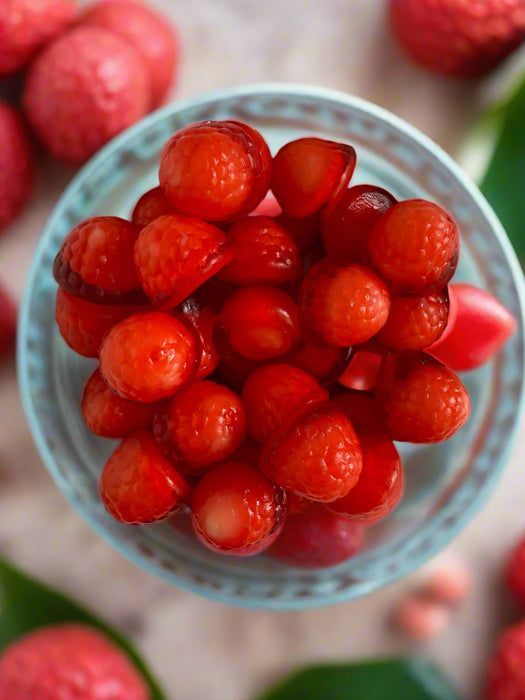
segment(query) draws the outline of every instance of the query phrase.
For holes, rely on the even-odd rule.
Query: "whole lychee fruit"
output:
[[[134,45],[141,55],[148,71],[152,96],[152,107],[157,107],[162,103],[173,81],[179,57],[179,41],[175,28],[163,16],[147,5],[136,0],[103,0],[87,9],[81,18],[81,23],[102,27],[114,32]]]
[[[390,0],[389,9],[390,24],[402,47],[415,61],[428,69],[440,73],[463,77],[479,76],[491,70],[519,46],[525,36],[525,0]]]
[[[25,127],[21,118],[14,108],[0,101],[0,231],[18,214],[29,198],[32,191],[34,166],[32,148],[27,136]]]
[[[101,632],[86,625],[66,623],[39,628],[11,644],[3,652],[0,658],[0,700],[76,700],[149,700],[150,694],[143,678],[121,650],[116,647],[109,638]]]
[[[1,0],[0,5],[0,76],[8,75],[25,66],[40,47],[62,32],[72,19],[75,13],[76,7],[74,0]]]
[[[84,26],[66,33],[47,46],[30,66],[23,95],[23,103],[29,122],[46,148],[56,157],[70,163],[81,164],[114,136],[147,114],[151,99],[146,68],[140,54],[127,41],[103,28]]]

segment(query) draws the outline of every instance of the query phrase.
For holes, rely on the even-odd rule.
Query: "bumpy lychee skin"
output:
[[[0,232],[21,210],[31,195],[33,184],[33,172],[34,168],[32,148],[28,139],[23,122],[15,109],[0,101]]]
[[[482,75],[492,69],[518,47],[525,36],[525,4],[521,0],[406,0],[390,0],[389,17],[393,31],[404,50],[418,63],[432,71],[455,76],[470,77]]]
[[[45,48],[30,67],[23,95],[23,104],[30,123],[46,148],[57,158],[75,164],[83,163],[110,139],[145,115],[149,108],[151,97],[145,65],[138,51],[127,41],[103,28],[87,26],[70,31]]]
[[[82,23],[105,28],[117,34],[131,43],[141,55],[148,72],[152,97],[152,107],[157,107],[162,103],[172,83],[177,66],[179,54],[179,41],[174,27],[161,15],[151,7],[137,0],[103,0],[88,8],[82,19]]]
[[[86,625],[64,623],[39,628],[16,641],[4,650],[0,659],[0,699],[5,700],[56,700],[60,698],[74,700],[148,700],[151,696],[144,680],[123,652],[114,645],[110,639],[100,631]]]
[[[484,700],[520,700],[525,697],[525,620],[506,630],[500,638],[493,656],[490,662],[485,692],[483,696]]]
[[[12,74],[19,69],[25,66],[41,46],[60,34],[72,20],[76,7],[74,0],[3,0],[0,4],[0,77]]]

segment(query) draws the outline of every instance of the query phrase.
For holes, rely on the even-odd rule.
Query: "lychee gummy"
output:
[[[135,267],[142,286],[153,304],[162,309],[172,309],[231,260],[234,250],[232,243],[219,228],[200,219],[179,214],[172,214],[159,217],[141,230],[135,243],[134,254]]]
[[[182,388],[166,406],[158,411],[153,424],[153,434],[162,452],[183,474],[196,475],[203,473],[211,464],[223,461],[231,455],[240,447],[246,435],[246,412],[241,398],[228,388],[211,381],[194,381]]]
[[[110,387],[124,399],[150,403],[171,397],[194,375],[198,365],[198,356],[195,336],[181,321],[172,315],[158,311],[136,313],[117,323],[105,337],[100,350],[100,367],[102,375]]]
[[[286,513],[286,495],[284,490],[270,481],[259,471],[244,463],[231,461],[221,463],[209,469],[196,486],[192,501],[192,525],[199,540],[207,547],[215,551],[240,556],[246,556],[258,553],[268,547],[278,534],[284,522]]]
[[[188,216],[197,216],[212,222],[230,221],[252,211],[265,196],[269,187],[271,158],[268,148],[261,136],[252,129],[234,121],[209,121],[191,125],[176,133],[166,144],[161,156],[159,175],[160,184],[169,203],[179,212]]]
[[[143,117],[148,111],[151,99],[147,72],[141,57],[135,48],[119,36],[101,27],[79,26],[61,36],[42,50],[29,68],[23,95],[24,110],[33,129],[47,150],[57,158],[72,164],[82,164],[113,137]]]
[[[147,300],[141,288],[134,262],[134,246],[140,230],[136,225],[122,218],[110,216],[101,216],[85,220],[73,228],[66,237],[54,261],[53,270],[55,280],[67,292],[98,303],[121,304],[143,302]]]
[[[147,430],[139,429],[125,437],[104,465],[100,479],[100,494],[105,507],[111,515],[120,522],[135,525],[149,523],[164,519],[177,510],[191,497],[191,489],[183,477],[162,455],[152,435]]]

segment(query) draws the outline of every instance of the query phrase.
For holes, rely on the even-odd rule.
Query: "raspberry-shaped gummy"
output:
[[[332,207],[343,194],[355,168],[356,160],[355,150],[349,145],[314,137],[305,137],[290,142],[281,147],[273,159],[272,168],[271,187],[272,191],[285,213],[294,218],[304,218],[313,214],[329,202]]]
[[[179,391],[169,404],[156,415],[153,427],[153,433],[162,452],[170,461],[177,465],[179,472],[187,474],[200,474],[210,464],[223,461],[239,448],[246,436],[246,415],[243,403],[239,396],[226,387],[211,381],[193,382]]]
[[[365,528],[362,523],[354,522],[328,510],[320,504],[314,504],[302,512],[289,515],[281,532],[276,540],[267,551],[269,555],[281,562],[296,567],[312,569],[323,568],[339,564],[354,556],[361,550],[364,543]]]
[[[330,385],[338,379],[348,364],[350,357],[351,350],[347,348],[318,347],[306,342],[300,352],[289,360],[290,364],[301,369],[314,377],[323,385]]]
[[[421,199],[412,199],[396,203],[377,219],[367,239],[367,249],[370,260],[381,276],[392,284],[400,294],[408,296],[423,296],[444,287],[454,274],[457,264],[459,252],[459,235],[457,226],[450,214],[433,202]]]
[[[345,496],[358,481],[362,466],[362,455],[358,440],[351,424],[345,414],[326,402],[312,405],[277,430],[266,443],[261,454],[260,467],[267,477],[285,488],[314,501],[329,502]]]
[[[181,303],[177,308],[181,319],[200,341],[201,348],[200,361],[194,376],[195,379],[203,379],[211,374],[216,368],[220,360],[220,356],[213,342],[213,336],[214,330],[218,322],[218,315],[211,307],[200,303],[196,297],[190,296]]]
[[[152,435],[144,430],[138,430],[123,439],[103,468],[100,480],[100,494],[106,510],[119,522],[138,525],[161,520],[176,511],[191,495],[191,489],[179,472],[163,457]]]
[[[449,300],[447,288],[419,298],[391,296],[391,307],[387,321],[377,334],[377,340],[387,347],[396,350],[423,350],[433,344],[443,333],[447,325],[449,312]]]
[[[363,184],[354,186],[346,190],[338,203],[328,215],[322,218],[321,235],[324,248],[328,254],[342,256],[349,262],[363,262],[364,244],[377,218],[398,201],[388,191],[373,185]]]
[[[94,358],[98,357],[102,341],[111,328],[121,320],[140,310],[137,305],[111,305],[94,303],[73,295],[59,288],[56,297],[55,317],[60,333],[70,348],[82,356]]]
[[[135,204],[131,218],[132,222],[139,226],[141,229],[148,225],[161,216],[175,213],[173,208],[168,202],[160,186],[158,186],[144,193]]]
[[[315,378],[298,368],[285,364],[272,364],[255,370],[248,378],[243,386],[242,397],[246,410],[248,422],[248,434],[262,444],[272,435],[274,431],[296,413],[302,411],[310,404],[325,401],[328,397],[328,392],[320,386]]]
[[[102,437],[113,438],[123,437],[138,429],[151,427],[155,413],[159,410],[159,406],[155,404],[147,404],[124,399],[112,391],[105,382],[98,368],[96,369],[88,380],[84,388],[81,401],[81,410],[84,421],[91,432]]]
[[[223,305],[219,314],[219,321],[233,349],[245,357],[254,360],[265,360],[285,354],[295,348],[301,337],[297,307],[293,299],[280,289],[262,285],[239,289],[231,295]]]
[[[227,230],[227,235],[233,240],[235,252],[230,262],[218,272],[218,279],[241,286],[263,284],[280,285],[302,278],[303,272],[301,256],[293,237],[282,228],[274,219],[264,216],[248,216],[234,222]]]
[[[256,554],[268,547],[278,534],[286,516],[286,495],[283,489],[270,482],[261,472],[241,462],[230,461],[216,465],[209,469],[200,480],[195,488],[192,500],[192,523],[196,536],[207,547],[213,551],[226,554],[241,556]]]
[[[134,258],[139,279],[148,297],[160,308],[171,309],[181,302],[199,286],[212,276],[232,258],[234,251],[232,244],[219,228],[200,219],[179,214],[160,216],[141,230],[136,242]]]
[[[177,132],[166,144],[161,155],[159,174],[160,184],[170,204],[178,211],[189,216],[197,216],[209,221],[230,221],[252,211],[266,194],[270,183],[271,157],[268,147],[259,132],[239,122],[225,120],[221,121],[207,121],[190,125]]]
[[[85,624],[63,622],[38,627],[11,643],[4,649],[0,658],[0,697],[6,700],[95,700],[149,700],[151,696],[145,680],[121,648],[100,630]]]
[[[146,299],[142,291],[133,260],[134,248],[140,229],[134,224],[118,217],[105,216],[87,219],[76,226],[70,231],[64,240],[54,262],[53,273],[58,284],[66,291],[94,302],[112,304],[130,304],[144,302]]]
[[[373,396],[365,391],[349,389],[341,391],[332,396],[330,400],[333,405],[346,414],[353,426],[368,425],[377,425],[378,421],[376,415]]]
[[[124,398],[149,403],[171,397],[189,379],[194,375],[198,362],[195,338],[191,331],[179,320],[168,313],[152,311],[148,313],[136,313],[115,325],[104,339],[100,353],[100,368],[104,378],[111,388]]]
[[[401,498],[403,489],[403,473],[400,457],[391,439],[379,429],[370,425],[358,424],[356,429],[363,456],[363,465],[359,480],[354,488],[345,496],[331,503],[327,507],[339,514],[352,519],[365,522],[376,521],[387,516],[395,507]]]
[[[470,401],[467,391],[454,372],[424,352],[407,352],[392,353],[384,358],[378,375],[374,399],[378,415],[394,440],[418,443],[433,443],[447,440],[464,425],[470,415]]]
[[[323,258],[308,271],[302,283],[299,299],[299,309],[301,325],[307,339],[314,344],[326,344],[333,347],[347,347],[364,342],[374,336],[386,322],[390,308],[390,298],[385,283],[367,266],[352,264],[347,266],[339,264],[329,258]]]

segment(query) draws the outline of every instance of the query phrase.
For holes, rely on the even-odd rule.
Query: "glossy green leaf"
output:
[[[103,630],[125,651],[149,684],[152,700],[166,700],[165,696],[142,660],[130,644],[117,632],[92,614],[64,596],[30,578],[4,560],[0,558],[0,650],[22,635],[40,626],[69,621],[89,624]]]
[[[277,686],[261,696],[258,700],[454,700],[459,700],[459,696],[452,688],[441,672],[433,664],[417,658],[368,661],[353,664],[337,665],[320,665],[305,669],[293,674]]]
[[[491,111],[487,116],[487,123],[493,124],[495,140],[493,151],[480,185],[481,189],[499,217],[519,257],[525,262],[525,78],[506,100]]]

